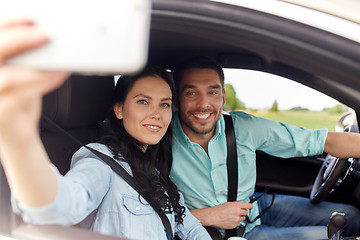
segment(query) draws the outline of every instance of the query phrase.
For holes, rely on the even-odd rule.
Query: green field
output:
[[[330,131],[335,131],[335,126],[338,119],[341,114],[335,114],[328,111],[294,111],[286,110],[288,111],[268,112],[259,112],[255,111],[250,113],[253,115],[262,117],[281,122],[290,124],[307,128],[312,129],[322,128],[326,128]]]

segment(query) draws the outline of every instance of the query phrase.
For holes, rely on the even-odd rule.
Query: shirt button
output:
[[[216,193],[219,195],[222,193],[220,192]]]
[[[201,148],[198,148],[197,151],[200,152],[201,152]]]
[[[136,206],[135,210],[136,209],[138,211],[142,208],[140,206]]]
[[[212,174],[216,173],[215,172],[215,170],[212,170]]]

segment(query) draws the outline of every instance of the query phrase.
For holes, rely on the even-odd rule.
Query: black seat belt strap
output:
[[[238,164],[237,155],[236,140],[234,131],[233,122],[231,116],[232,115],[225,115],[224,113],[225,126],[225,130],[227,146],[227,163],[228,185],[228,202],[237,200],[238,180]],[[233,236],[237,236],[237,228],[233,228],[235,229],[228,229],[227,228],[225,237],[227,238]]]
[[[103,153],[96,150],[85,145],[69,133],[63,129],[51,120],[44,116],[42,116],[41,121],[43,127],[50,130],[54,131],[67,137],[79,145],[86,148],[107,164],[111,167],[111,169],[121,177],[134,189],[140,194],[135,184],[134,185],[133,177],[118,163],[112,158]],[[153,206],[152,207],[157,213],[161,219],[165,229],[166,233],[171,240],[175,239],[174,237],[170,223],[166,215],[163,210]],[[149,203],[147,197],[141,196]]]
[[[135,184],[133,180],[133,178],[124,168],[110,157],[103,153],[96,150],[85,145],[82,146],[85,147],[110,166],[112,170],[125,180],[129,185],[139,193],[139,191]],[[152,206],[153,208],[157,213],[161,219],[166,231],[171,240],[173,240],[173,235],[171,226],[169,221],[163,210],[156,207]],[[147,197],[143,196],[142,196],[149,204],[150,202]]]

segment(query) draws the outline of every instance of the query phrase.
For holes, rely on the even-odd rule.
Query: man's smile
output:
[[[194,113],[193,116],[195,116],[195,117],[200,119],[204,119],[204,120],[209,118],[211,115],[211,113]]]

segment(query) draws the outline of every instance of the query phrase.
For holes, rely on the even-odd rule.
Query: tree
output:
[[[224,109],[226,111],[231,111],[235,110],[246,109],[244,103],[239,100],[236,96],[236,93],[232,85],[230,84],[225,84],[225,89],[226,93]]]
[[[277,100],[274,100],[274,102],[270,110],[270,111],[274,112],[278,112],[278,105]]]
[[[345,105],[340,103],[340,104],[337,105],[331,108],[325,108],[322,110],[327,111],[328,111],[335,114],[341,114],[349,110],[349,108]]]
[[[304,108],[300,106],[297,106],[292,108],[291,107],[290,111],[311,111],[307,108]]]

